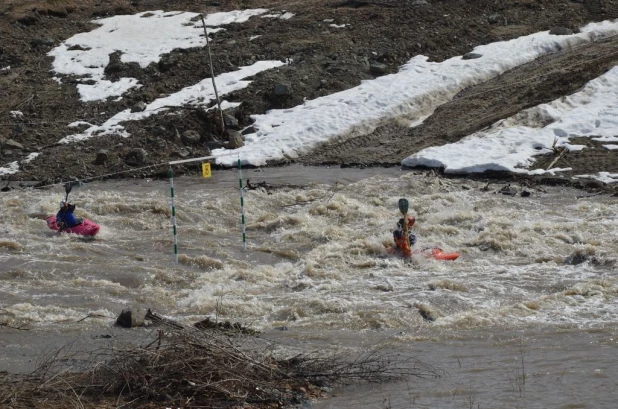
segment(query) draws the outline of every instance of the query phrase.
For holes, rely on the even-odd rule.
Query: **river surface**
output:
[[[0,371],[31,371],[42,354],[77,338],[91,345],[117,338],[151,336],[147,330],[123,330],[112,327],[116,316],[125,307],[151,309],[189,325],[208,316],[245,323],[289,348],[362,350],[379,343],[406,356],[414,356],[444,372],[440,379],[412,379],[392,384],[356,385],[334,390],[332,396],[312,404],[316,408],[613,408],[618,398],[618,283],[615,265],[618,252],[618,199],[602,195],[578,199],[585,192],[556,187],[529,189],[531,197],[509,196],[496,192],[504,185],[434,177],[395,169],[355,169],[286,167],[243,172],[252,184],[265,181],[277,189],[246,190],[247,250],[242,249],[237,171],[215,171],[212,178],[182,177],[175,180],[178,221],[179,265],[174,264],[169,182],[164,180],[127,180],[90,183],[73,189],[69,199],[78,205],[76,214],[103,225],[95,240],[53,232],[45,226],[44,215],[55,213],[64,194],[61,186],[44,190],[17,190],[0,194],[0,322],[26,331],[0,327]],[[407,197],[416,220],[417,248],[437,246],[462,253],[456,262],[439,261],[419,255],[409,262],[386,254],[399,213],[397,199]],[[426,321],[418,311],[436,320]]]

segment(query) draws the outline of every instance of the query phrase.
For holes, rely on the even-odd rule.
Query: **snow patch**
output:
[[[600,172],[597,174],[591,174],[577,175],[573,177],[578,178],[590,178],[595,179],[607,184],[618,182],[618,173]]]
[[[196,84],[185,88],[176,93],[157,99],[148,105],[144,111],[138,112],[133,112],[129,109],[120,112],[109,119],[101,125],[93,125],[81,133],[70,135],[61,139],[58,143],[68,143],[86,140],[96,136],[115,135],[126,137],[131,136],[120,123],[122,122],[140,120],[175,107],[186,105],[200,106],[209,104],[215,97],[211,79],[207,78]],[[260,61],[232,72],[221,74],[215,78],[219,95],[221,96],[247,87],[252,81],[243,81],[244,78],[251,77],[263,71],[284,65],[281,61]],[[69,126],[91,125],[83,121],[76,121]],[[227,107],[235,106],[228,102]]]
[[[94,101],[120,95],[137,86],[137,80],[133,78],[125,78],[113,83],[104,79],[104,70],[109,62],[109,54],[121,50],[121,61],[125,63],[136,62],[143,68],[160,60],[161,56],[179,48],[183,49],[197,47],[203,47],[206,43],[202,22],[196,17],[200,14],[188,12],[166,12],[159,10],[129,15],[122,15],[91,21],[101,26],[92,31],[75,35],[50,51],[47,55],[54,57],[53,70],[56,74],[83,76],[83,80],[95,80],[95,85],[79,84],[78,89],[83,101]],[[267,9],[250,9],[250,10],[223,12],[210,14],[205,17],[205,25],[209,27],[245,22],[251,17],[266,13]],[[222,30],[207,28],[208,34]]]

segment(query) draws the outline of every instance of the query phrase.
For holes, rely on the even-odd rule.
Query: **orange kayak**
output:
[[[460,255],[460,253],[454,252],[444,252],[439,246],[434,248],[428,248],[417,251],[415,253],[424,255],[427,257],[431,257],[438,260],[456,260]],[[387,253],[397,255],[401,257],[410,257],[414,254],[411,250],[403,251],[395,247],[390,247],[387,249]]]

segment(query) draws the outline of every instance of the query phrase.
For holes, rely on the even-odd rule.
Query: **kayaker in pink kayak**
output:
[[[56,224],[61,227],[61,231],[62,230],[76,226],[82,223],[84,221],[81,219],[77,219],[73,213],[76,206],[65,201],[62,201],[60,209],[56,216]]]

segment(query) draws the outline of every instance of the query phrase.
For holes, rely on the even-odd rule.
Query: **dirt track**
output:
[[[523,66],[516,68],[485,83],[467,89],[460,93],[450,102],[441,106],[419,126],[412,128],[391,124],[380,127],[371,134],[351,139],[344,142],[322,146],[300,160],[303,164],[336,164],[348,166],[379,165],[399,165],[402,159],[427,147],[441,145],[458,141],[463,137],[491,125],[501,119],[509,117],[524,109],[557,99],[578,90],[588,82],[618,64],[618,38],[613,38],[564,52],[543,57]],[[618,172],[618,152],[600,148],[600,142],[598,148],[569,153],[562,161],[561,166],[572,166],[577,174],[593,172],[601,165],[605,171]],[[537,167],[542,168],[551,162],[553,156],[537,160]],[[593,146],[595,141],[579,141]]]

